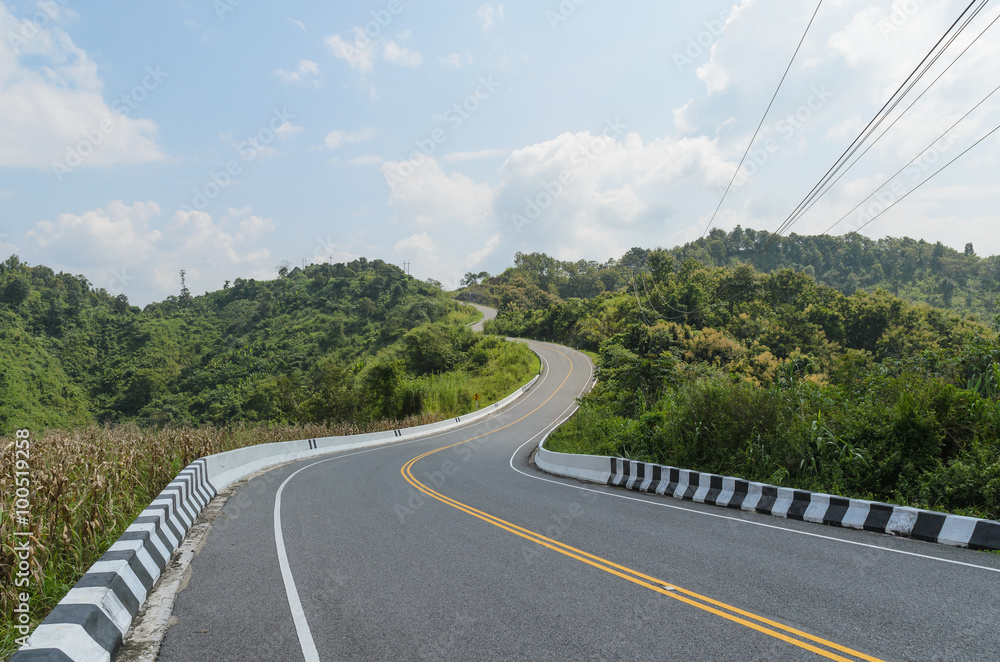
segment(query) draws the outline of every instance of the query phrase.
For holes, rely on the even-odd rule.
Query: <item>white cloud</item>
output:
[[[347,62],[350,67],[361,73],[366,73],[372,70],[374,66],[375,48],[375,42],[366,36],[362,28],[356,28],[356,38],[347,41],[339,35],[331,35],[324,38],[324,43],[332,52],[334,56]]]
[[[486,149],[482,150],[465,152],[455,152],[442,156],[441,160],[447,162],[457,162],[482,159],[485,158],[492,158],[509,155],[512,151],[508,149]]]
[[[460,173],[447,174],[433,157],[426,157],[425,162],[416,168],[411,168],[408,162],[385,162],[380,169],[390,183],[391,194],[389,203],[396,211],[397,220],[428,226],[456,220],[471,224],[481,221],[489,214],[493,193],[489,185],[476,183],[467,176]]]
[[[384,56],[387,61],[402,66],[417,68],[422,64],[423,56],[418,52],[399,45],[394,42],[387,42],[384,47]]]
[[[473,252],[466,258],[466,268],[471,268],[477,266],[491,254],[501,244],[501,236],[498,234],[492,237],[483,248]]]
[[[578,259],[582,255],[618,256],[633,245],[646,243],[651,231],[662,237],[662,226],[676,214],[674,199],[693,187],[715,186],[728,180],[734,166],[719,150],[718,142],[707,137],[665,138],[644,142],[639,135],[618,127],[620,135],[585,132],[568,133],[511,152],[498,171],[499,186],[478,183],[461,172],[447,171],[431,156],[418,166],[405,162],[385,162],[381,169],[391,189],[389,204],[395,210],[394,221],[426,228],[469,226],[468,232],[493,230],[481,240],[486,242],[463,259],[439,255],[441,268],[466,269],[486,259],[505,241],[522,241],[564,259]],[[477,153],[457,154],[453,162],[499,154],[494,149]],[[518,225],[517,217],[529,219]]]
[[[304,127],[290,124],[292,123],[286,121],[277,127],[274,131],[279,140],[287,140],[293,136],[296,135],[302,131]]]
[[[693,112],[693,107],[695,103],[695,99],[691,99],[683,105],[673,110],[673,120],[674,126],[680,133],[685,134],[695,131],[697,127],[697,123],[691,116]]]
[[[77,167],[121,165],[161,161],[166,158],[157,141],[158,126],[152,121],[135,117],[141,110],[141,102],[131,99],[138,109],[127,108],[122,100],[106,101],[102,95],[103,82],[98,74],[97,65],[59,27],[42,27],[14,17],[4,2],[0,5],[0,84],[0,166],[28,168],[51,167],[57,162]],[[168,72],[157,72],[156,77],[144,75],[134,82],[141,87],[145,82],[144,97],[154,95],[159,84],[170,85]],[[24,34],[35,35],[30,39],[22,38]]]
[[[497,22],[503,21],[504,17],[504,7],[502,3],[495,8],[490,5],[483,5],[478,11],[478,16],[480,19],[483,31],[487,31],[493,28]]]
[[[229,221],[242,218],[251,214],[252,210],[252,206],[247,206],[239,209],[231,207],[227,207],[227,214],[221,219],[224,221]]]
[[[298,28],[304,32],[308,31],[305,25],[302,21],[292,18],[288,18],[288,22]]]
[[[470,64],[474,61],[471,53],[465,51],[464,55],[456,52],[448,55],[439,57],[438,61],[442,63],[456,68],[460,68],[465,64]]]
[[[396,243],[393,248],[394,251],[399,252],[408,250],[417,251],[427,254],[437,254],[438,248],[436,244],[425,231],[411,236]]]
[[[239,226],[240,232],[242,237],[251,237],[263,234],[271,231],[275,229],[275,225],[272,219],[258,216],[251,216],[240,221]]]
[[[419,67],[424,59],[420,52],[402,45],[412,39],[412,34],[407,30],[397,35],[397,41],[388,41],[379,35],[371,36],[362,27],[358,26],[353,29],[354,36],[346,38],[338,34],[330,35],[324,38],[324,43],[334,56],[347,62],[350,67],[363,75],[373,71],[377,57],[392,64],[413,68]]]
[[[376,135],[376,131],[372,128],[368,127],[353,131],[337,130],[329,132],[324,141],[326,146],[331,149],[336,149],[342,145],[367,141],[373,139]]]
[[[730,74],[728,70],[718,57],[719,41],[715,41],[710,48],[711,55],[708,61],[696,70],[696,75],[704,82],[709,93],[719,92],[727,87],[730,81]],[[753,8],[757,0],[741,0],[739,4],[734,7],[722,27],[720,34],[714,36],[721,40],[725,33],[744,13]]]
[[[55,221],[41,221],[25,237],[25,253],[38,253],[50,267],[89,275],[95,287],[102,287],[114,294],[124,292],[136,303],[145,304],[179,292],[179,270],[186,269],[189,288],[196,293],[220,288],[224,280],[250,275],[270,266],[271,255],[262,236],[275,228],[272,219],[249,215],[240,221],[236,233],[226,229],[231,220],[250,214],[250,209],[229,209],[227,216],[217,222],[208,213],[177,211],[165,222],[160,221],[161,208],[154,202],[136,202],[130,206],[116,200],[104,208],[77,214],[67,213],[58,215]]]
[[[584,132],[563,134],[553,139],[515,150],[500,169],[500,183],[494,198],[493,217],[501,229],[515,235],[522,241],[564,259],[577,259],[581,256],[617,257],[633,245],[650,243],[650,235],[657,236],[656,243],[665,243],[664,231],[676,214],[676,201],[693,188],[714,186],[731,176],[733,166],[719,151],[717,142],[706,137],[679,138],[667,137],[644,142],[638,134],[621,131],[621,135]]]
[[[317,87],[321,85],[319,68],[316,62],[306,60],[301,60],[295,70],[289,71],[278,69],[275,72],[279,79],[286,83],[310,82]]]

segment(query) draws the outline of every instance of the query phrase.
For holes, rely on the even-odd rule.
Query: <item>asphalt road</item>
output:
[[[592,660],[1000,660],[1000,556],[733,511],[554,478],[530,468],[527,458],[543,432],[564,416],[591,379],[591,365],[584,355],[558,346],[529,343],[544,359],[543,379],[515,405],[487,421],[425,439],[283,466],[247,483],[226,504],[191,567],[190,581],[178,595],[158,660]]]
[[[483,306],[472,304],[466,304],[475,308],[483,314],[483,318],[477,322],[469,325],[472,330],[475,331],[482,332],[483,330],[484,323],[495,318],[497,314],[497,310]]]

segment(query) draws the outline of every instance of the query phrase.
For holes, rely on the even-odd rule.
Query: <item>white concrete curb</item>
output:
[[[701,503],[786,518],[906,537],[953,546],[984,550],[1000,550],[1000,522],[781,487],[724,476],[613,457],[557,453],[544,449],[547,434],[538,447],[534,462],[539,468],[551,474]]]

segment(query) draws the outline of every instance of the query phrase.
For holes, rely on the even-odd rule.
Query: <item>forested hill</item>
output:
[[[374,360],[380,351],[396,344],[402,348],[393,358],[405,359],[404,335],[421,325],[448,320],[459,329],[468,316],[438,288],[405,275],[400,269],[376,259],[282,271],[280,278],[267,282],[239,279],[218,291],[195,297],[187,290],[141,309],[90,285],[85,278],[22,263],[14,256],[0,264],[0,434],[16,427],[70,427],[81,424],[133,421],[144,425],[325,420],[391,417],[413,413],[392,408],[379,396],[359,397],[366,387],[383,394],[410,371],[414,375],[450,367],[455,361],[424,367],[425,354],[410,362]],[[422,331],[448,355],[448,333],[435,329]],[[338,402],[343,411],[330,411]]]
[[[621,261],[583,272],[577,263],[559,263],[540,255],[519,255],[517,267],[462,294],[496,297],[499,315],[485,325],[486,333],[559,341],[600,353],[598,385],[583,399],[579,412],[548,439],[550,450],[622,457],[802,489],[992,518],[1000,517],[1000,322],[990,325],[922,304],[906,302],[886,291],[842,293],[797,270],[781,269],[768,273],[698,263],[691,246],[673,251],[631,251]],[[933,247],[915,284],[931,282],[947,262],[979,264],[975,257],[943,254],[935,267]],[[593,296],[561,298],[572,291],[612,282],[624,272],[627,278],[620,288]],[[855,243],[830,244],[848,257]],[[622,264],[645,258],[633,272]],[[809,245],[797,238],[790,246]]]
[[[954,310],[959,313],[974,313],[987,320],[997,314],[997,300],[1000,295],[1000,257],[994,256],[982,258],[976,255],[973,242],[969,241],[961,252],[937,242],[891,237],[876,240],[854,233],[838,237],[826,235],[774,237],[771,233],[738,227],[729,233],[716,229],[703,239],[672,250],[679,264],[691,257],[709,266],[734,266],[754,259],[754,267],[759,271],[769,272],[789,268],[812,275],[820,282],[849,295],[858,290],[873,291],[881,287],[906,300]],[[770,240],[774,243],[758,255]]]
[[[589,299],[603,292],[616,292],[628,286],[634,273],[652,274],[651,255],[669,254],[677,271],[690,259],[705,267],[735,267],[751,262],[755,271],[768,273],[787,268],[804,273],[848,296],[860,290],[870,292],[882,288],[905,300],[951,310],[959,315],[970,314],[987,323],[1000,313],[996,302],[1000,299],[1000,257],[978,257],[970,241],[962,253],[938,243],[904,237],[874,240],[857,234],[841,236],[776,236],[771,233],[738,227],[729,233],[717,228],[704,238],[670,249],[632,248],[620,258],[601,263],[590,261],[561,261],[541,253],[518,253],[514,266],[500,275],[468,288],[462,297],[499,306],[510,302],[523,309],[538,309],[562,299],[578,298]],[[467,282],[478,282],[479,277],[468,273]]]

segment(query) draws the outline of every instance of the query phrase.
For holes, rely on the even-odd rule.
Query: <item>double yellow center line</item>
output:
[[[509,522],[444,495],[420,482],[412,473],[413,466],[419,461],[438,452],[462,445],[498,432],[523,420],[537,411],[558,393],[572,374],[572,360],[564,353],[554,350],[570,361],[570,372],[552,395],[530,412],[505,426],[463,441],[426,452],[408,461],[401,469],[401,474],[408,483],[428,496],[501,529],[583,563],[699,609],[773,637],[826,658],[843,662],[855,662],[859,660],[878,662],[882,660],[713,599],[699,594],[589,553]]]

